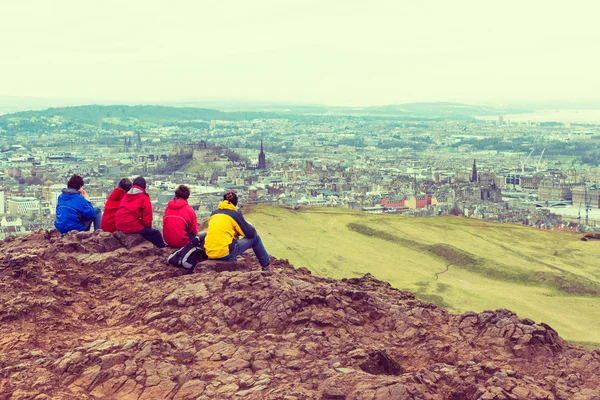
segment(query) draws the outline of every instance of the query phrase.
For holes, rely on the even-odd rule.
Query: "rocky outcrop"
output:
[[[591,352],[564,342],[552,328],[503,310],[455,315],[369,276],[338,280],[315,277],[305,268],[296,269],[283,260],[273,260],[274,273],[262,274],[252,255],[238,262],[204,262],[190,274],[166,265],[167,250],[157,249],[136,235],[97,233],[71,233],[63,236],[41,231],[22,238],[11,238],[0,244],[0,398],[19,399],[362,399],[600,399],[600,351]]]
[[[580,239],[583,241],[596,240],[600,240],[600,233],[587,233]]]

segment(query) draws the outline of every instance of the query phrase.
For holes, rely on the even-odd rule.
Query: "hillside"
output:
[[[527,107],[496,107],[450,102],[426,102],[410,103],[376,106],[354,107],[314,105],[299,105],[280,103],[242,102],[205,102],[199,101],[180,104],[186,106],[201,107],[232,111],[278,112],[278,113],[302,115],[350,115],[399,117],[404,116],[430,118],[464,119],[479,116],[490,116],[531,112]]]
[[[274,273],[262,274],[252,257],[233,263],[209,262],[200,265],[191,275],[164,264],[168,249],[158,250],[137,235],[101,233],[71,233],[62,237],[56,232],[39,231],[26,237],[8,239],[0,244],[0,399],[234,399],[405,399],[597,399],[600,394],[600,351],[591,352],[563,341],[550,326],[521,318],[507,309],[455,315],[369,276],[342,280],[314,277],[307,269],[296,269],[283,260],[273,260]]]
[[[172,107],[153,105],[140,105],[136,106],[120,105],[86,105],[82,106],[51,108],[43,110],[23,111],[3,116],[3,119],[8,118],[62,117],[71,121],[96,125],[105,118],[135,118],[146,121],[159,123],[163,121],[192,120],[211,120],[215,119],[232,120],[241,120],[250,119],[261,115],[253,112],[246,114],[243,112],[225,112],[213,109],[186,107]]]
[[[119,127],[123,128],[161,126],[188,126],[196,128],[207,128],[208,124],[203,121],[220,120],[237,121],[273,117],[273,114],[250,112],[226,112],[210,109],[186,107],[172,107],[149,105],[138,106],[116,105],[86,105],[84,106],[50,108],[43,110],[24,111],[0,116],[0,127],[8,131],[30,130],[34,128],[45,129],[58,129],[83,127],[87,126],[100,127],[108,129]]]
[[[598,347],[600,342],[600,320],[596,317],[600,305],[600,242],[580,242],[581,235],[566,232],[544,231],[516,225],[500,224],[464,218],[444,217],[425,219],[406,218],[401,216],[378,216],[337,209],[314,209],[294,211],[282,208],[256,207],[247,217],[258,229],[268,250],[275,256],[289,259],[295,266],[305,266],[318,275],[335,278],[358,277],[368,272],[402,290],[410,290],[420,299],[431,301],[454,312],[477,311],[499,308],[508,308],[523,316],[548,323],[567,339],[592,347]]]
[[[173,126],[203,129],[208,128],[208,120],[240,121],[256,119],[283,118],[304,123],[331,121],[345,117],[349,118],[365,116],[385,119],[390,118],[398,120],[457,119],[462,120],[484,115],[499,115],[507,113],[517,113],[523,111],[515,109],[503,109],[455,103],[412,103],[408,104],[375,107],[355,108],[317,106],[310,107],[294,106],[277,107],[248,105],[246,110],[232,111],[221,111],[216,109],[192,107],[174,107],[158,105],[90,105],[50,108],[42,110],[23,111],[0,115],[0,128],[9,132],[29,132],[38,130],[48,132],[79,129],[94,127],[108,129],[150,128],[160,126]]]
[[[357,109],[353,112],[360,112],[378,115],[406,115],[428,117],[440,117],[450,119],[465,119],[477,116],[494,116],[506,114],[516,114],[525,112],[526,110],[522,108],[501,108],[449,102],[421,102],[417,103],[409,103],[403,104],[368,107]],[[341,113],[346,112],[352,115],[352,109],[340,108],[337,112]]]

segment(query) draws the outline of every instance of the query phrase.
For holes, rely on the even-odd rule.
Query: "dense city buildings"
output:
[[[42,126],[17,120],[0,126],[0,238],[52,226],[57,198],[72,173],[83,175],[88,198],[96,206],[103,206],[108,194],[122,177],[145,176],[155,211],[155,225],[160,227],[163,211],[178,185],[184,183],[190,186],[192,193],[189,200],[200,220],[207,218],[225,189],[238,191],[242,204],[272,204],[293,207],[343,207],[371,213],[394,213],[418,217],[458,214],[473,218],[529,225],[545,229],[600,230],[600,168],[589,152],[600,144],[600,125],[509,123],[500,117],[496,123],[475,118],[451,120],[437,118],[349,117],[296,116],[229,120],[213,119],[154,124],[128,120],[128,125],[104,122],[96,126],[66,123],[57,118]]]

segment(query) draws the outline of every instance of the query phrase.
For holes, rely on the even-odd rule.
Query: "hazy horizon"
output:
[[[0,5],[4,20],[0,28],[0,43],[4,51],[0,64],[0,95],[39,99],[109,103],[257,102],[341,106],[362,106],[440,101],[487,105],[503,105],[565,102],[598,104],[600,59],[597,49],[600,37],[594,18],[600,6],[593,1],[575,1],[560,7],[536,0],[524,3],[511,0],[495,7],[477,1],[437,2],[406,4],[393,1],[358,2],[301,0],[286,1],[258,0],[247,2],[235,0],[195,2],[190,0],[170,1],[115,0],[83,2],[72,0],[4,0]]]

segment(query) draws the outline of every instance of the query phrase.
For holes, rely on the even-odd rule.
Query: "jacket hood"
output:
[[[236,210],[236,206],[232,204],[228,201],[226,200],[224,200],[220,202],[218,206],[218,209],[227,210]]]
[[[126,191],[120,188],[115,188],[110,194],[108,198],[110,200],[118,201],[125,197],[125,196],[127,193]]]
[[[180,209],[186,206],[188,206],[188,201],[184,199],[178,198],[176,198],[168,202],[168,208],[173,209]]]
[[[81,193],[77,190],[72,188],[64,188],[66,189],[62,189],[62,193],[65,194],[79,194]]]
[[[128,195],[145,194],[146,194],[145,190],[142,188],[138,186],[133,186],[127,193]]]

